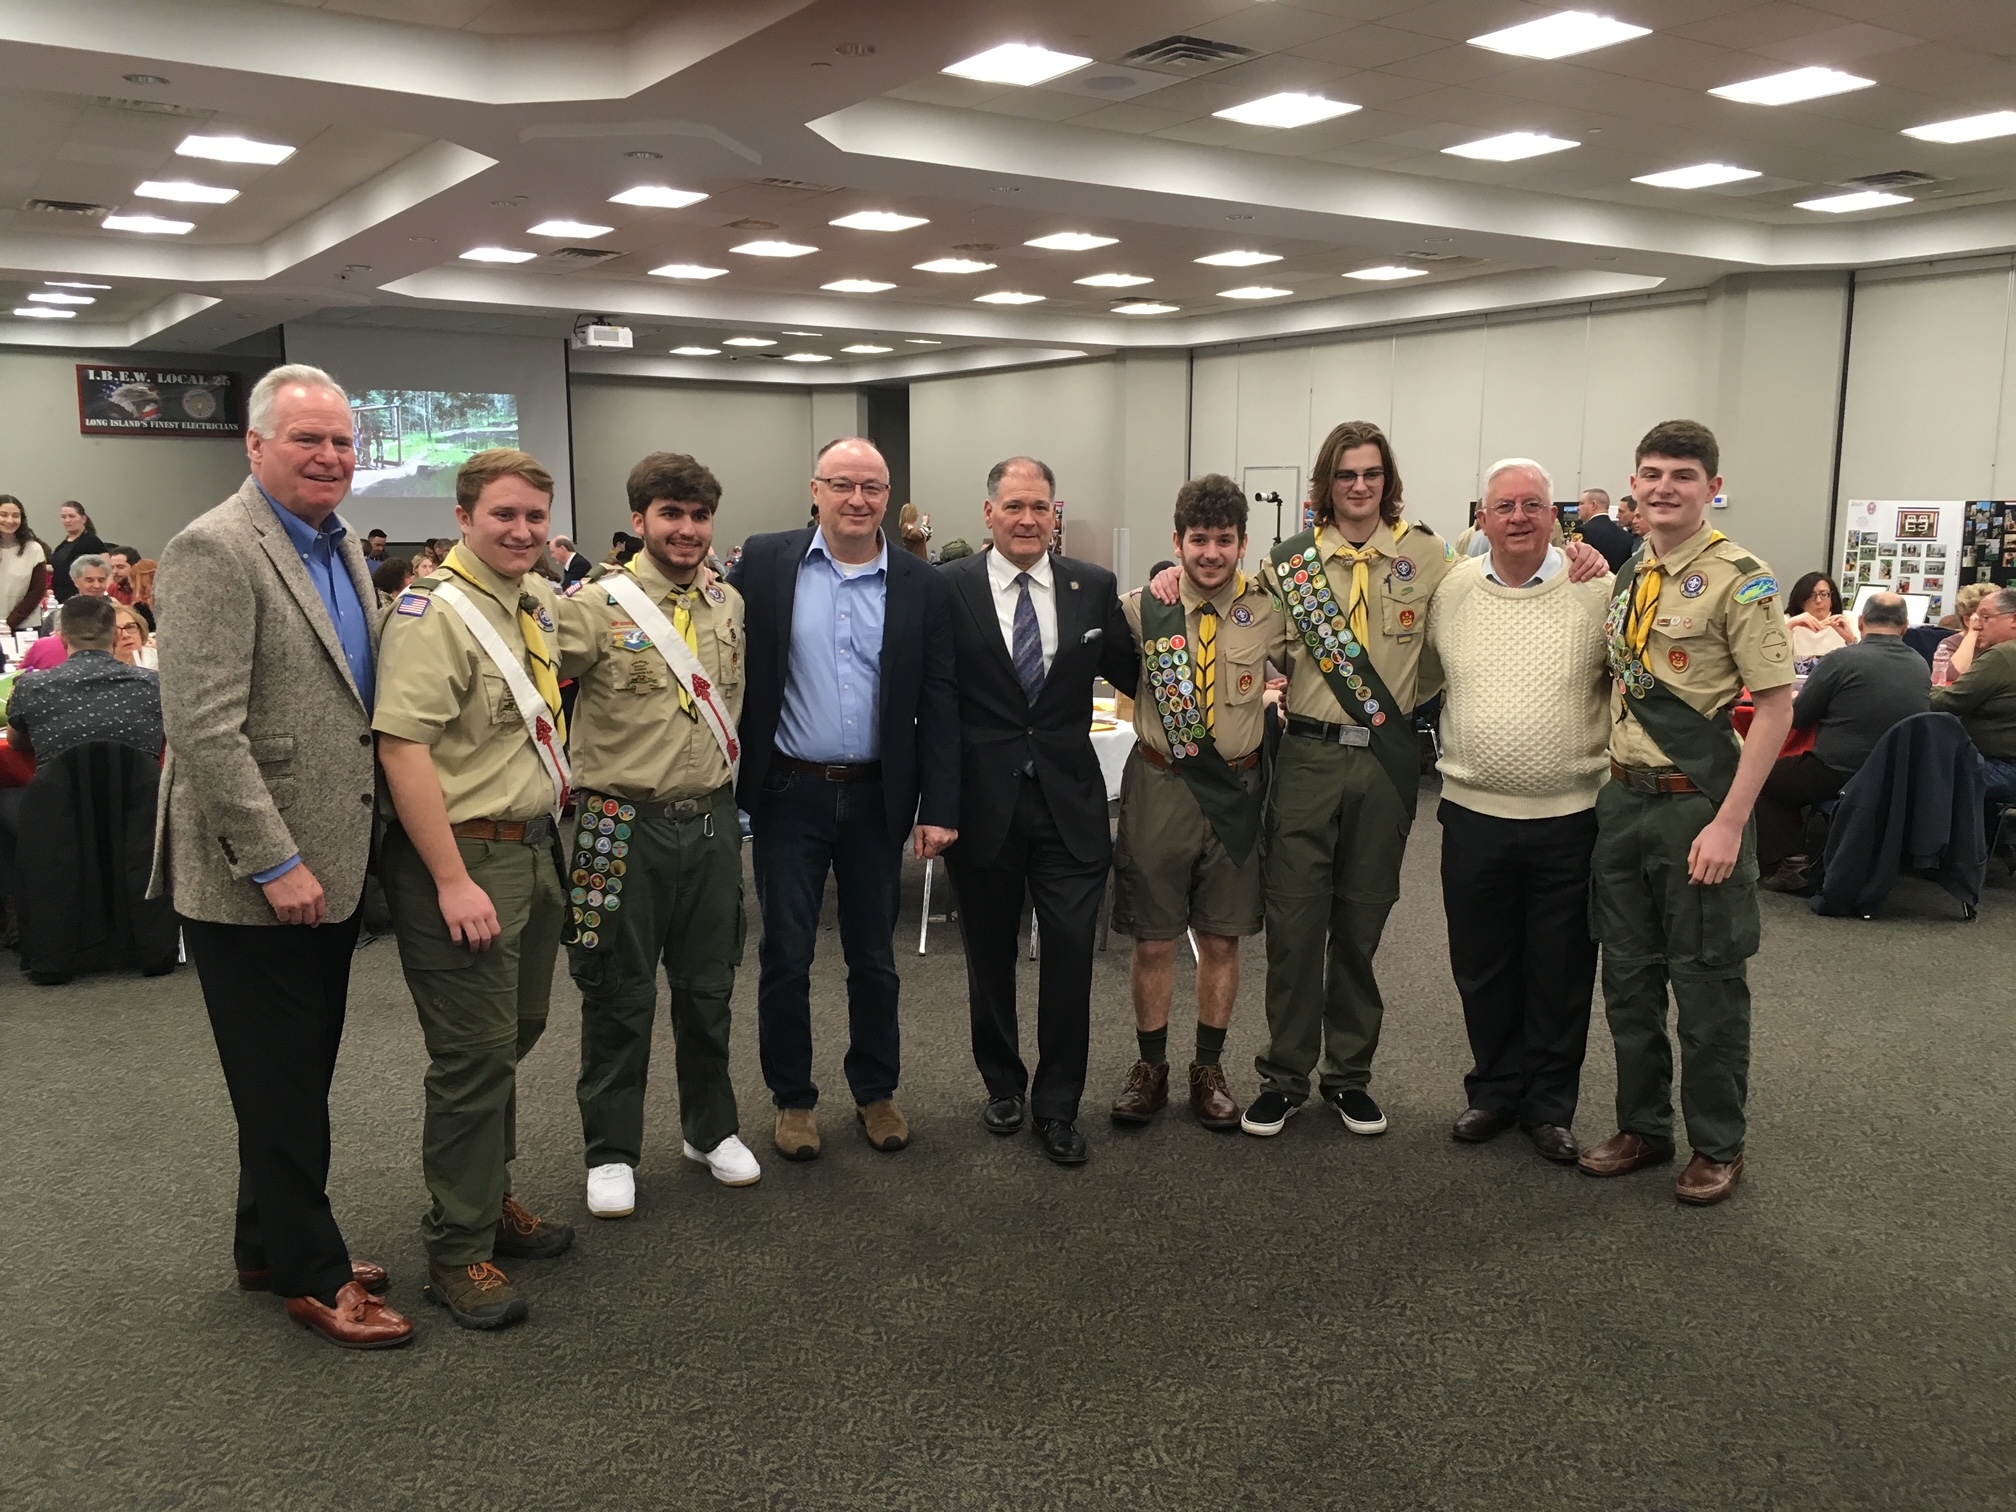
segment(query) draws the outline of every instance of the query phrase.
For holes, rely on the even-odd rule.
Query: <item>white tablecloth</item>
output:
[[[1109,800],[1117,800],[1120,795],[1122,776],[1127,756],[1137,742],[1131,722],[1112,730],[1094,730],[1091,737],[1100,762]]]

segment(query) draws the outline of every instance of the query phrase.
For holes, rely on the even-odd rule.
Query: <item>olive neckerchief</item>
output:
[[[1198,684],[1186,634],[1186,616],[1182,604],[1167,605],[1145,590],[1140,598],[1144,684],[1150,692],[1169,741],[1173,769],[1181,775],[1233,864],[1242,866],[1252,854],[1260,833],[1261,789],[1250,789],[1219,752],[1206,719],[1204,693]]]
[[[1323,565],[1314,530],[1275,545],[1269,557],[1280,599],[1334,696],[1351,720],[1370,731],[1372,748],[1410,813],[1419,790],[1419,745],[1411,724],[1373,665],[1368,646],[1352,627],[1348,605],[1339,601]]]
[[[1719,806],[1733,784],[1742,750],[1727,708],[1711,716],[1699,711],[1652,674],[1643,658],[1659,598],[1656,589],[1646,603],[1638,572],[1664,586],[1660,568],[1644,566],[1648,548],[1642,545],[1618,575],[1621,583],[1606,620],[1611,670],[1627,695],[1618,718],[1634,717],[1670,761]],[[1715,531],[1707,545],[1727,539]]]

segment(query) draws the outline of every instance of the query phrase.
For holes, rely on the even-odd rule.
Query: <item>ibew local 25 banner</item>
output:
[[[80,433],[95,436],[144,436],[241,435],[245,429],[241,376],[231,371],[197,371],[178,368],[77,364]]]

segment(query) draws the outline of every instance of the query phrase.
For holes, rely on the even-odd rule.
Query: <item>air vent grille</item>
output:
[[[1257,51],[1242,46],[1186,35],[1172,35],[1133,50],[1119,60],[1123,63],[1167,73],[1188,76],[1203,74],[1257,57]]]
[[[1923,187],[1945,181],[1944,177],[1917,170],[1902,169],[1862,176],[1844,181],[1842,186],[1854,189],[1889,190]]]
[[[170,116],[187,117],[209,114],[191,108],[167,102],[116,97],[101,97],[95,97],[94,104],[104,108]]]
[[[571,246],[558,248],[547,255],[546,260],[568,265],[581,266],[599,263],[625,255],[621,250]]]
[[[32,212],[82,217],[99,217],[110,213],[110,207],[99,204],[40,198],[34,198],[25,202],[24,208]]]
[[[750,232],[779,230],[779,223],[755,218],[744,218],[727,223],[727,229]]]
[[[757,181],[762,185],[775,188],[814,193],[824,193],[837,192],[842,186],[823,184],[780,177],[766,177]]]

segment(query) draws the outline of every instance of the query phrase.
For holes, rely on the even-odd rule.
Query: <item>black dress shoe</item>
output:
[[[1537,1151],[1545,1158],[1556,1163],[1573,1164],[1579,1160],[1580,1149],[1569,1128],[1550,1124],[1532,1125],[1527,1131]]]
[[[1452,1127],[1452,1137],[1460,1142],[1481,1143],[1494,1138],[1515,1122],[1515,1115],[1509,1111],[1495,1111],[1472,1107],[1459,1116]]]
[[[989,1132],[998,1135],[1009,1135],[1018,1131],[1024,1123],[1024,1100],[1020,1097],[1005,1097],[991,1100],[984,1107],[981,1115],[983,1124]]]
[[[1035,1133],[1042,1142],[1045,1155],[1055,1163],[1062,1165],[1077,1165],[1085,1163],[1089,1158],[1089,1148],[1085,1137],[1071,1121],[1037,1118],[1033,1121]]]

